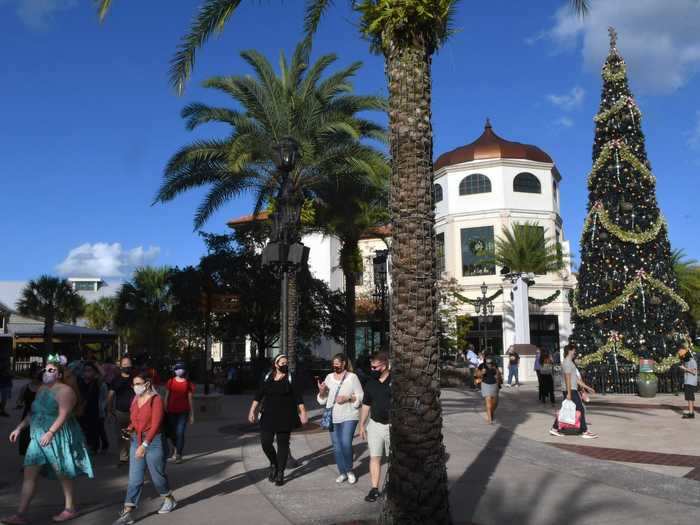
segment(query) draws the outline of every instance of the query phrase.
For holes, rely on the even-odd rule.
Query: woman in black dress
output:
[[[290,435],[293,429],[300,427],[309,421],[303,401],[301,388],[288,372],[288,359],[286,355],[280,354],[275,358],[273,370],[265,376],[255,396],[250,409],[248,418],[251,423],[255,423],[257,410],[263,401],[260,420],[261,430],[261,445],[270,462],[269,480],[274,482],[279,486],[284,485],[284,471],[289,453]],[[276,436],[277,442],[277,451],[272,443]]]

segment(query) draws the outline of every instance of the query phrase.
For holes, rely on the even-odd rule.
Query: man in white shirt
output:
[[[469,345],[468,350],[466,355],[466,359],[468,366],[468,384],[472,389],[476,389],[475,380],[475,372],[479,364],[479,359],[477,355],[474,351],[473,345]]]

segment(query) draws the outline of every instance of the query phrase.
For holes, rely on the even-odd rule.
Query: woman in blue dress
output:
[[[38,391],[29,414],[10,435],[10,441],[15,444],[23,428],[30,426],[30,442],[25,456],[24,467],[24,477],[17,514],[2,520],[3,523],[10,525],[24,525],[28,522],[25,516],[35,492],[39,474],[51,478],[58,478],[63,490],[65,502],[64,509],[52,518],[54,522],[62,522],[70,520],[78,516],[74,500],[74,478],[83,475],[93,478],[93,470],[83,434],[75,417],[75,413],[80,405],[77,385],[71,373],[60,364],[58,355],[49,356],[48,363],[43,372],[42,379],[43,384]]]

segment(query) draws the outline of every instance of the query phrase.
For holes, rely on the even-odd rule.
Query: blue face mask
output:
[[[175,371],[175,375],[178,377],[184,377],[184,376],[186,372],[184,369],[176,369]]]

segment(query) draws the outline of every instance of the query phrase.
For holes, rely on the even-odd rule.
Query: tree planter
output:
[[[651,398],[656,396],[658,389],[658,379],[654,373],[646,372],[641,372],[637,378],[637,382],[638,392],[640,397]]]

